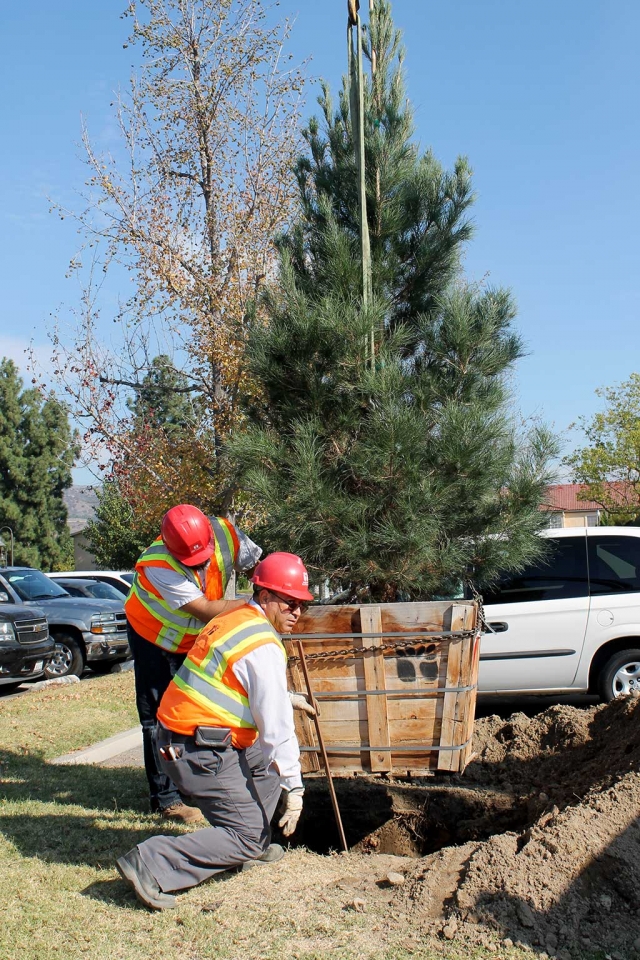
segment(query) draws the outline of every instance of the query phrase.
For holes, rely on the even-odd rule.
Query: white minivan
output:
[[[545,558],[514,575],[506,575],[494,586],[483,591],[487,629],[481,640],[479,687],[481,693],[519,694],[596,693],[606,702],[621,694],[640,690],[640,527],[585,527],[547,530],[541,535],[548,539],[550,549]]]

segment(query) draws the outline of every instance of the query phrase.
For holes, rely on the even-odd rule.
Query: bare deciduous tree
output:
[[[297,155],[302,76],[285,52],[289,23],[272,24],[272,10],[261,0],[133,0],[125,14],[132,22],[130,42],[141,50],[141,71],[132,80],[128,94],[114,101],[120,140],[118,151],[108,155],[96,149],[86,128],[82,132],[89,174],[83,209],[58,211],[76,220],[84,247],[71,264],[83,277],[84,292],[71,337],[53,332],[56,374],[73,400],[76,414],[87,426],[85,437],[88,455],[116,471],[122,493],[139,504],[141,488],[146,488],[145,502],[159,515],[169,501],[192,499],[211,506],[230,485],[218,468],[221,445],[239,420],[238,397],[253,390],[245,372],[244,349],[254,296],[274,268],[274,239],[290,219],[296,187],[290,170]],[[124,398],[139,389],[155,354],[169,355],[193,399],[193,415],[185,425],[179,445],[156,425],[134,423]],[[104,275],[123,277],[127,271],[134,287],[113,312],[117,332],[115,348],[97,334]]]

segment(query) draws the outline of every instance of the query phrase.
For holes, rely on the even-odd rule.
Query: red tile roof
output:
[[[578,494],[585,489],[585,484],[558,484],[547,487],[546,507],[551,510],[564,511],[585,511],[601,509],[600,505],[594,501],[578,499]]]

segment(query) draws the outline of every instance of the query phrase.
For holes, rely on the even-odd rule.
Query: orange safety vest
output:
[[[239,539],[233,524],[222,518],[209,518],[214,532],[215,549],[206,569],[205,584],[201,583],[194,568],[182,564],[169,553],[161,538],[157,539],[140,557],[135,567],[136,575],[124,605],[127,619],[135,631],[144,638],[173,653],[186,653],[191,648],[203,626],[203,622],[179,609],[173,610],[148,578],[145,571],[148,566],[175,570],[203,591],[207,600],[218,600],[222,599],[237,560],[239,549]]]
[[[213,619],[202,631],[181,667],[170,683],[161,701],[157,715],[160,722],[170,730],[185,735],[193,735],[198,725],[231,728],[233,746],[243,749],[252,745],[259,735],[250,707],[247,692],[235,676],[232,667],[240,659],[256,648],[274,642],[282,652],[284,670],[287,656],[279,636],[264,615],[248,604],[241,608]]]

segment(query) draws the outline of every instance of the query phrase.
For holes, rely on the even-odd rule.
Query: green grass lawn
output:
[[[342,894],[335,892],[336,880],[349,869],[349,857],[321,857],[301,849],[294,850],[276,867],[260,868],[201,886],[180,897],[178,909],[160,914],[142,908],[113,868],[115,858],[154,833],[180,832],[147,813],[146,783],[142,769],[50,765],[49,760],[137,725],[131,672],[84,681],[79,685],[45,689],[0,703],[0,896],[3,908],[0,926],[0,960],[41,960],[88,957],[94,960],[214,960],[329,960],[433,958],[533,956],[516,950],[471,953],[455,943],[444,943],[435,952],[419,945],[403,946],[407,931],[392,929],[371,908],[365,913],[345,911]]]

